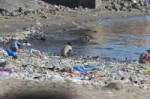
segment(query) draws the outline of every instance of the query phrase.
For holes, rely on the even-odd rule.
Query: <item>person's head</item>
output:
[[[72,44],[73,43],[69,42],[66,44],[72,46]]]
[[[16,41],[16,40],[17,39],[13,38],[12,37],[11,42]]]
[[[148,53],[150,53],[150,50],[147,50]]]

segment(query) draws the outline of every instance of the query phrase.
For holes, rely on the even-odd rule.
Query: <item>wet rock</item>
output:
[[[85,37],[83,37],[79,38],[80,43],[86,43],[90,42],[90,38],[87,36]]]
[[[40,40],[45,41],[46,41],[46,38],[45,37],[41,37]]]

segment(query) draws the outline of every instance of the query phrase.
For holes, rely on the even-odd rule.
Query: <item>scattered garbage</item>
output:
[[[150,75],[150,69],[146,69],[145,71],[144,69],[144,74],[148,75],[149,77]]]
[[[1,60],[0,63],[2,63],[6,62],[5,66],[0,68],[0,77],[9,77],[19,79],[42,81],[49,80],[56,83],[70,81],[79,84],[86,84],[97,85],[106,86],[110,84],[118,82],[122,84],[123,85],[136,86],[140,88],[147,89],[149,90],[150,86],[150,81],[149,77],[150,71],[146,64],[140,64],[137,62],[132,61],[127,63],[128,62],[120,62],[113,60],[109,61],[101,58],[96,59],[91,57],[92,58],[86,57],[80,57],[76,58],[76,57],[63,58],[59,55],[54,55],[49,53],[43,52],[38,51],[40,50],[32,49],[20,49],[20,51],[18,59],[14,60],[13,60],[9,57],[1,56]],[[122,86],[114,85],[116,86],[115,90],[121,90]],[[39,58],[39,54],[40,52],[40,56]]]
[[[9,69],[0,68],[0,72],[6,72],[11,73],[12,71],[13,70]]]
[[[83,67],[79,66],[74,66],[73,69],[79,71],[80,73],[85,75],[86,73],[86,71]]]

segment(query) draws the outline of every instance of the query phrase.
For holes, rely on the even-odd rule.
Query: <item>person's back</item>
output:
[[[139,60],[140,63],[146,63],[149,59],[150,61],[150,50],[146,50],[148,51],[143,52],[140,57]]]
[[[21,44],[19,42],[14,40],[10,45],[10,49],[15,52],[17,52],[18,48],[19,49]]]
[[[71,43],[69,41],[68,44],[63,47],[61,51],[61,54],[63,57],[67,57],[71,50],[72,50]]]

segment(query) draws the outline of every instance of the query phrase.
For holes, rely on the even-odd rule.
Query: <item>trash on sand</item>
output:
[[[5,72],[12,73],[12,71],[13,70],[9,69],[0,68],[0,72]]]
[[[93,69],[91,70],[96,69],[96,66],[95,65],[91,66],[89,65],[84,66],[85,69]]]
[[[79,66],[74,66],[73,69],[80,72],[80,73],[85,75],[86,73],[86,71],[83,67]]]
[[[150,76],[150,69],[146,69],[142,72],[145,72],[143,73],[147,75]]]

